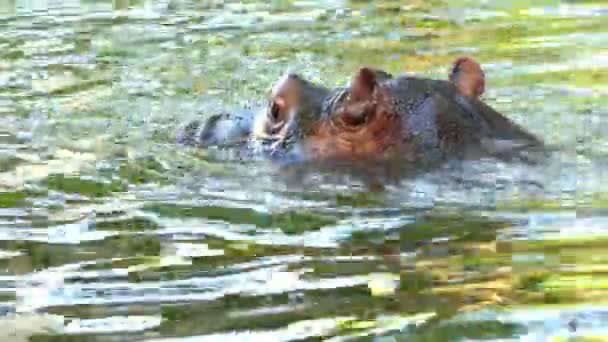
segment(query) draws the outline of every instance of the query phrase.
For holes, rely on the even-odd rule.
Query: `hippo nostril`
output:
[[[360,126],[366,124],[373,117],[375,108],[373,103],[365,103],[363,104],[351,105],[350,107],[346,108],[342,111],[335,117],[341,122],[347,126]]]

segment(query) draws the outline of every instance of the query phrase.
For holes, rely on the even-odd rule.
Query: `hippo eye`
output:
[[[373,104],[369,103],[362,103],[364,104],[351,105],[343,108],[341,113],[337,115],[344,123],[350,126],[356,126],[364,124],[369,121],[374,114],[374,108]]]
[[[366,109],[358,113],[354,117],[356,118],[355,123],[358,124],[362,124],[368,121],[369,118],[371,114],[371,111],[368,109]]]

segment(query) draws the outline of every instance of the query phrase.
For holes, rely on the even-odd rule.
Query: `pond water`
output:
[[[2,0],[0,8],[0,341],[76,341],[339,340],[424,341],[581,339],[608,336],[608,161],[608,1],[513,1],[500,5],[480,0],[350,1],[41,0]],[[217,152],[178,147],[174,140],[177,129],[187,121],[227,109],[235,110],[263,102],[272,83],[289,68],[326,85],[343,85],[360,65],[372,65],[394,73],[409,73],[445,80],[451,61],[467,53],[482,62],[487,78],[486,102],[557,148],[545,164],[525,165],[487,160],[463,163],[388,184],[374,192],[355,174],[320,170],[295,175],[269,162],[238,160]]]

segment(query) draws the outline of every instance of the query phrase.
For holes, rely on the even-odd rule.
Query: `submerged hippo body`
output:
[[[273,88],[267,109],[235,116],[224,114],[214,116],[204,123],[192,124],[181,132],[180,141],[188,144],[201,146],[222,145],[247,141],[246,146],[271,156],[290,156],[298,160],[331,161],[401,160],[418,164],[435,164],[453,158],[476,158],[484,156],[505,157],[524,147],[542,146],[541,141],[481,101],[479,97],[484,91],[483,72],[477,63],[469,58],[461,58],[455,62],[448,81],[421,78],[404,75],[396,77],[380,70],[363,68],[358,71],[349,86],[331,89],[312,83],[294,74],[285,75]]]

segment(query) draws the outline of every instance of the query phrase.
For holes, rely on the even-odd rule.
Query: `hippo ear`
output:
[[[461,57],[455,61],[449,76],[450,81],[455,85],[461,94],[470,97],[479,97],[484,93],[485,87],[485,75],[478,62],[469,57]]]
[[[376,73],[371,69],[366,67],[362,67],[357,73],[353,81],[352,85],[351,98],[356,101],[361,101],[371,99],[373,92],[377,86]]]

